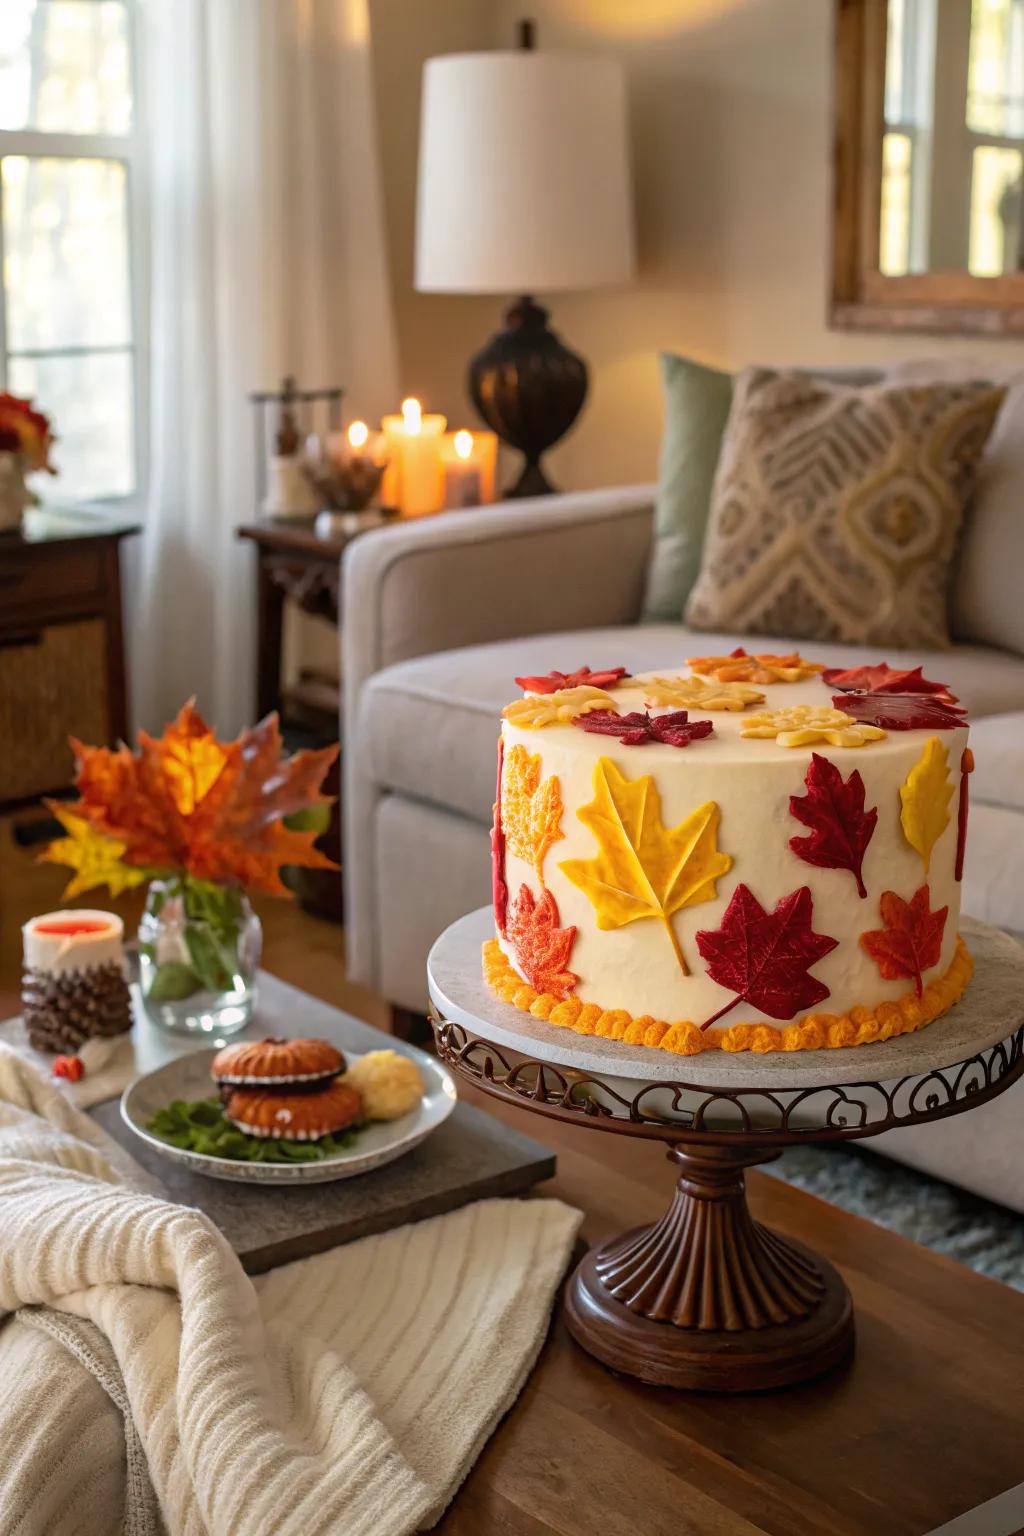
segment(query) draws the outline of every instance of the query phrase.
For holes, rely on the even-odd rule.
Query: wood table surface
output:
[[[856,1306],[857,1344],[852,1363],[814,1382],[765,1394],[720,1396],[656,1389],[611,1373],[575,1346],[558,1315],[535,1369],[511,1411],[492,1437],[437,1530],[445,1536],[908,1536],[923,1536],[1024,1480],[1024,1296],[869,1222],[757,1172],[749,1175],[750,1204],[757,1218],[809,1244],[841,1268]],[[675,1180],[663,1148],[506,1108],[460,1082],[460,1093],[558,1150],[558,1176],[538,1189],[582,1208],[586,1243],[661,1216]],[[992,1536],[1012,1536],[1004,1517]]]

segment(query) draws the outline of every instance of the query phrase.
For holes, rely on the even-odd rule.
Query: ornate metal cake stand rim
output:
[[[604,1078],[643,1080],[697,1092],[787,1092],[895,1081],[954,1068],[989,1048],[1011,1041],[1024,1021],[1024,946],[999,929],[962,916],[959,928],[974,958],[975,972],[964,998],[949,1012],[918,1031],[878,1043],[840,1049],[766,1053],[710,1051],[692,1058],[645,1046],[580,1034],[535,1018],[494,996],[482,977],[481,946],[494,932],[490,908],[479,909],[454,922],[435,942],[428,958],[428,990],[439,1017],[498,1047],[557,1068]]]

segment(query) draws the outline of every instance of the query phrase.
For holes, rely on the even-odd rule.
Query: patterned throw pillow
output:
[[[700,575],[687,604],[686,622],[694,628],[915,649],[949,645],[947,613],[952,562],[976,467],[1006,392],[983,381],[892,387],[881,384],[858,388],[825,382],[794,373],[750,368],[738,378],[716,476]]]

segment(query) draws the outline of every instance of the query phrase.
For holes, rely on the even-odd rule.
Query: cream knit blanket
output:
[[[131,1189],[113,1165],[106,1136],[21,1056],[0,1043],[0,1529],[4,1536],[146,1536],[165,1527],[175,1536],[400,1536],[436,1521],[494,1426],[515,1398],[539,1351],[556,1287],[568,1260],[580,1216],[556,1201],[493,1200],[362,1241],[249,1280],[219,1232],[200,1214]]]

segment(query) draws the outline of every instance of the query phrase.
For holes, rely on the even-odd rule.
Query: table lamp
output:
[[[540,464],[541,455],[568,431],[582,408],[587,389],[587,366],[548,326],[548,313],[531,296],[617,284],[629,279],[635,266],[625,84],[621,66],[613,60],[534,50],[532,23],[521,23],[521,49],[437,57],[425,64],[420,143],[416,251],[416,288],[423,292],[520,294],[504,314],[505,325],[469,363],[468,390],[481,417],[502,440],[524,453],[525,464],[509,496],[540,495],[554,490]]]

